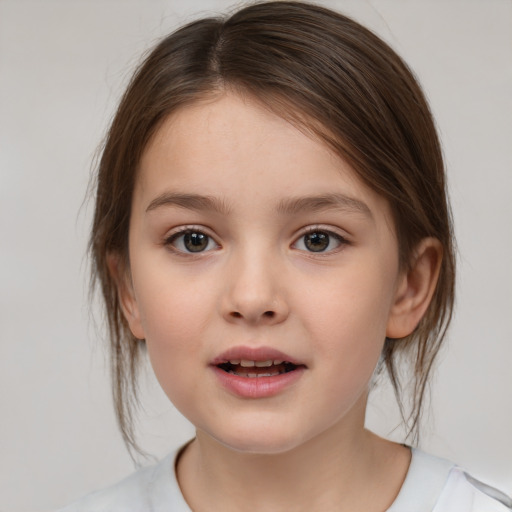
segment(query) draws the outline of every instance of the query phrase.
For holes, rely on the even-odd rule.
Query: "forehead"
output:
[[[379,214],[388,214],[388,203],[361,181],[353,169],[316,136],[280,117],[254,99],[233,94],[224,94],[218,97],[203,100],[179,109],[165,120],[148,145],[141,159],[135,195],[143,196],[146,202],[156,195],[166,191],[190,192],[212,196],[221,196],[230,202],[263,200],[278,203],[286,196],[300,196],[330,193],[334,191],[362,201]]]

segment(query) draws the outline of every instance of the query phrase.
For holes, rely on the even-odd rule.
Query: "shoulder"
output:
[[[419,450],[413,449],[410,467],[400,493],[388,512],[512,512],[512,502],[509,497],[493,488],[484,484],[473,478],[452,462],[425,453]]]
[[[460,468],[454,467],[449,474],[445,485],[433,512],[455,512],[459,511],[470,512],[508,512],[512,511],[512,499],[500,491],[488,485],[483,483],[469,475]]]
[[[161,460],[158,464],[140,469],[128,477],[114,485],[105,489],[94,492],[58,511],[63,512],[160,512],[164,510],[171,512],[188,512],[189,510],[183,499],[176,480],[174,469],[174,453]]]

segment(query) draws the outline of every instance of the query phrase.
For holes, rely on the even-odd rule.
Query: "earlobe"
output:
[[[442,259],[443,252],[441,243],[435,238],[430,237],[424,239],[419,243],[414,252],[410,266],[405,270],[400,278],[395,295],[394,302],[389,316],[386,334],[387,338],[402,338],[411,334],[414,330],[427,310],[437,285]]]
[[[140,313],[129,274],[121,260],[120,256],[116,254],[108,254],[107,261],[109,271],[116,285],[120,305],[124,316],[134,337],[138,339],[144,339],[145,337],[140,318]]]

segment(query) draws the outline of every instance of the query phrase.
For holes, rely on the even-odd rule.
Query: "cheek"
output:
[[[386,328],[392,301],[394,282],[392,278],[386,277],[386,273],[381,271],[370,272],[367,265],[363,265],[362,270],[353,267],[349,272],[342,272],[337,279],[330,279],[323,282],[310,283],[306,293],[301,294],[304,300],[300,306],[301,310],[309,312],[302,315],[306,330],[310,332],[318,352],[322,352],[326,358],[334,363],[350,369],[356,367],[371,374],[380,354],[385,338]]]
[[[311,401],[321,401],[330,413],[334,422],[349,411],[359,401],[366,397],[371,379],[379,360],[385,338],[386,316],[383,311],[382,304],[377,296],[370,297],[366,294],[346,294],[342,289],[333,291],[323,303],[311,300],[308,330],[313,339],[315,350],[315,359],[322,372],[321,397],[311,396]]]
[[[149,356],[156,375],[166,393],[170,395],[179,390],[181,382],[191,364],[198,364],[199,350],[205,331],[213,313],[214,302],[210,288],[205,283],[187,279],[186,273],[172,273],[166,268],[159,268],[157,264],[145,267],[143,272],[137,273],[137,266],[132,271],[137,302]]]
[[[147,340],[160,344],[168,344],[175,345],[181,343],[188,345],[190,337],[203,326],[209,313],[208,305],[211,301],[209,283],[188,276],[186,272],[176,272],[163,257],[163,261],[154,258],[151,264],[135,266],[132,272],[137,303],[139,310],[142,324]]]

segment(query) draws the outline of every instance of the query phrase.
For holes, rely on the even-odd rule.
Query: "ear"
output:
[[[427,310],[437,285],[443,253],[442,244],[435,238],[428,237],[422,240],[415,249],[410,266],[403,273],[399,279],[394,301],[387,324],[386,337],[391,338],[402,338],[412,333]]]
[[[144,331],[142,327],[140,312],[137,304],[129,271],[119,255],[110,253],[107,257],[107,264],[111,275],[116,285],[120,305],[124,316],[134,337],[138,339],[145,339]]]

